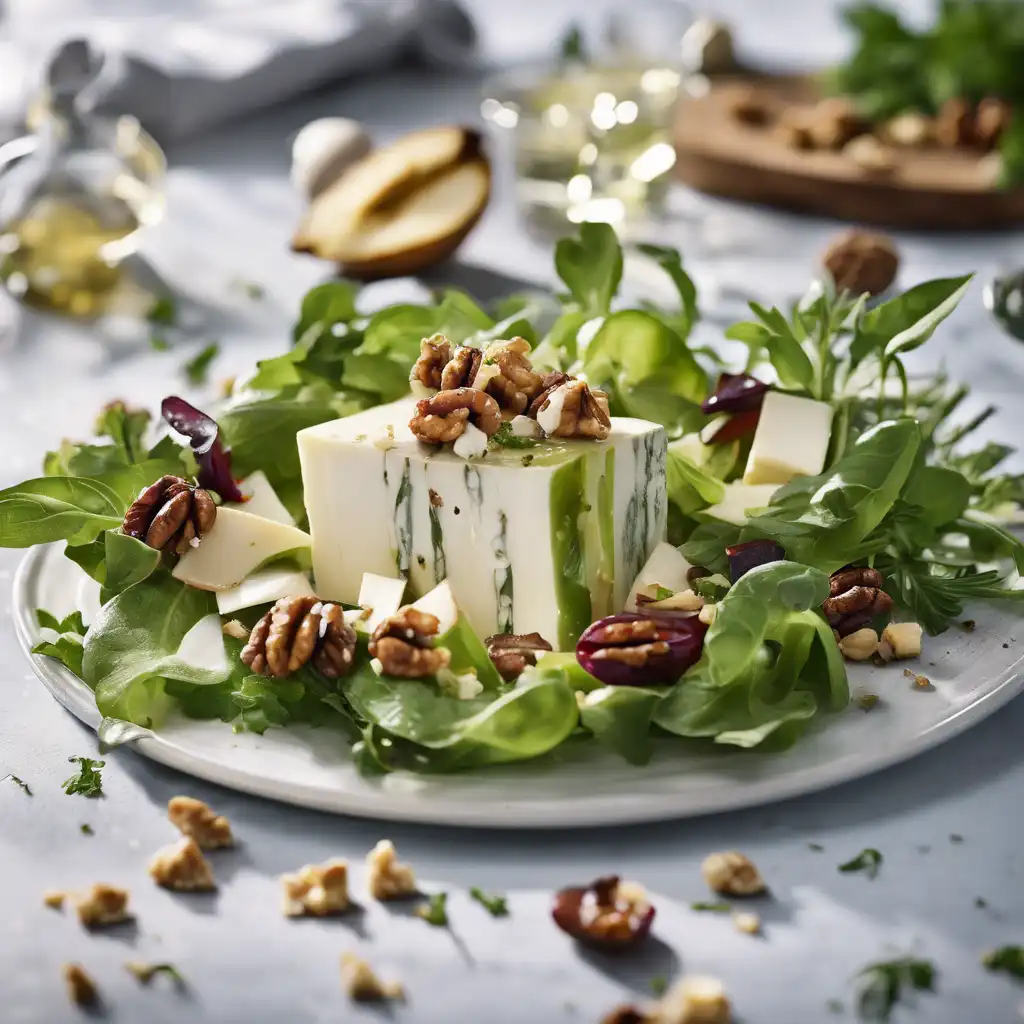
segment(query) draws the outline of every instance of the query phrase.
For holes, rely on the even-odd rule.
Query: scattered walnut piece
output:
[[[150,861],[148,869],[151,878],[159,885],[172,890],[187,892],[209,891],[214,890],[216,886],[211,866],[204,856],[197,842],[191,836],[184,836],[181,840],[158,851]]]
[[[889,623],[882,632],[882,641],[887,643],[891,648],[893,655],[896,659],[910,659],[920,655],[922,647],[922,627],[917,623]]]
[[[533,368],[527,356],[530,351],[530,344],[523,338],[517,337],[510,340],[493,342],[483,353],[483,365],[473,383],[473,387],[485,387],[496,399],[500,407],[517,415],[523,414],[541,390],[543,378]],[[486,374],[486,381],[480,379],[485,372],[493,369],[498,372]]]
[[[738,90],[728,98],[728,109],[732,118],[742,124],[752,127],[763,127],[771,123],[774,113],[773,109],[765,95],[753,88],[747,88]]]
[[[698,612],[705,606],[705,600],[692,589],[688,589],[673,594],[667,598],[651,602],[642,602],[643,611],[656,610],[692,612]],[[638,607],[642,603],[638,601]]]
[[[87,893],[75,897],[75,908],[82,924],[90,928],[112,925],[125,921],[130,917],[128,908],[129,891],[103,883],[95,883]]]
[[[348,863],[342,859],[333,859],[322,865],[306,865],[293,874],[286,874],[281,877],[284,894],[283,912],[287,916],[325,916],[343,913],[350,908],[348,885]]]
[[[62,909],[67,896],[67,892],[55,890],[45,891],[43,897],[43,902],[45,906],[54,909]]]
[[[704,879],[710,888],[723,895],[747,896],[763,893],[766,888],[765,882],[754,864],[742,854],[734,851],[712,853],[702,862],[702,872]]]
[[[710,977],[696,975],[684,978],[671,989],[658,1005],[653,1021],[657,1024],[732,1024],[731,1003],[720,980]]]
[[[758,914],[747,912],[742,912],[733,915],[733,922],[735,927],[739,932],[750,935],[755,935],[760,934],[761,928],[761,920]]]
[[[896,164],[892,153],[888,147],[872,135],[865,134],[854,138],[844,145],[842,153],[854,162],[862,170],[873,175],[887,175],[894,171]]]
[[[183,835],[194,838],[200,847],[206,850],[233,846],[233,838],[231,828],[227,818],[217,814],[203,801],[187,796],[175,796],[168,802],[168,817],[171,822]]]
[[[856,294],[866,292],[873,295],[883,293],[894,281],[898,270],[899,258],[893,243],[884,235],[855,229],[841,235],[830,244],[823,257],[823,263],[838,288]]]
[[[442,371],[440,389],[445,391],[476,386],[475,381],[483,359],[483,353],[481,349],[471,346],[458,346]]]
[[[489,657],[503,679],[513,681],[528,668],[537,665],[538,655],[552,650],[551,645],[538,633],[534,632],[529,634],[496,634],[486,638],[485,643]]]
[[[878,651],[879,639],[877,634],[872,628],[864,627],[840,639],[838,645],[844,657],[848,660],[857,662],[869,660]]]
[[[389,839],[380,840],[367,856],[367,885],[372,898],[382,901],[404,898],[416,894],[418,890],[413,870],[408,865],[397,862],[395,846]]]
[[[349,997],[355,1001],[400,1000],[404,998],[404,989],[401,983],[395,981],[383,982],[376,974],[368,962],[351,953],[344,953],[341,959],[341,972],[343,985]]]
[[[465,431],[467,424],[471,422],[489,437],[496,433],[502,422],[501,411],[496,400],[484,391],[468,387],[440,391],[431,397],[420,400],[409,423],[410,430],[422,443],[438,445],[456,441]]]
[[[251,631],[240,620],[231,620],[223,624],[222,629],[223,634],[232,638],[247,641]]]
[[[915,689],[926,690],[933,690],[934,688],[929,678],[923,675],[915,673],[909,669],[904,669],[904,676],[911,680]]]
[[[547,436],[567,438],[590,438],[601,440],[607,438],[611,430],[608,399],[604,392],[591,390],[585,381],[572,379],[548,391],[539,405],[535,402],[530,410]]]
[[[98,989],[92,977],[78,963],[68,963],[62,966],[62,973],[70,1000],[74,1003],[81,1006],[91,1006],[97,1003],[99,996]]]

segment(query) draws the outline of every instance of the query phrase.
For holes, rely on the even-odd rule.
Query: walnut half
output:
[[[186,836],[176,843],[160,850],[151,859],[148,870],[151,877],[158,885],[175,891],[190,892],[213,891],[216,887],[211,866],[193,838]]]
[[[607,395],[600,391],[592,391],[584,380],[570,379],[545,391],[531,406],[531,414],[548,437],[606,439],[611,431],[611,424]]]
[[[233,839],[230,824],[224,816],[218,815],[204,802],[188,796],[175,796],[168,802],[168,819],[184,836],[193,837],[202,849],[213,849],[233,846]]]
[[[129,919],[128,905],[129,895],[128,891],[105,883],[95,883],[87,893],[75,897],[75,908],[82,924],[90,928],[113,925]]]
[[[98,988],[90,975],[78,963],[67,963],[62,968],[62,973],[70,1000],[80,1006],[93,1006],[98,1002],[99,998]]]
[[[382,901],[400,899],[417,894],[418,890],[413,870],[406,864],[398,862],[394,843],[385,839],[378,842],[374,848],[367,856],[367,885],[372,898]]]
[[[348,884],[348,863],[343,859],[333,859],[322,865],[306,865],[294,873],[280,876],[284,894],[283,912],[287,916],[325,916],[343,913],[350,908]]]
[[[422,678],[436,674],[439,670],[448,666],[451,657],[448,649],[432,647],[433,640],[438,634],[440,623],[436,616],[411,607],[404,608],[378,625],[369,641],[369,654],[379,660],[384,674],[405,678]]]

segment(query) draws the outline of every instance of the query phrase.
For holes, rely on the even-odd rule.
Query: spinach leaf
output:
[[[344,682],[344,694],[356,712],[373,727],[368,738],[385,767],[404,767],[423,772],[448,771],[538,757],[562,743],[578,724],[576,698],[563,670],[535,668],[523,674],[516,686],[495,699],[492,694],[464,701],[443,695],[431,681],[397,679],[376,675],[369,666],[361,666]]]
[[[0,492],[0,547],[23,547],[63,540],[75,545],[88,543],[104,531],[120,525],[126,506],[117,490],[101,479],[50,476],[28,481]]]
[[[149,726],[160,718],[168,705],[162,680],[178,680],[196,685],[209,685],[225,681],[232,671],[225,655],[220,623],[213,595],[181,584],[163,570],[134,585],[104,605],[84,639],[83,679],[96,692],[97,706],[103,715]]]
[[[32,653],[52,657],[61,663],[77,676],[81,678],[83,674],[82,664],[84,651],[82,635],[76,632],[62,630],[55,641],[41,640],[32,647]]]
[[[770,737],[787,743],[795,739],[802,724],[820,709],[836,711],[848,705],[849,693],[843,661],[827,623],[817,610],[829,592],[828,575],[813,568],[786,561],[761,566],[744,575],[719,602],[717,615],[706,636],[701,660],[667,693],[654,712],[653,722],[665,730],[684,736],[713,738],[719,743],[746,747],[758,745]]]
[[[573,298],[588,317],[606,315],[610,312],[611,302],[617,292],[623,272],[623,259],[621,247],[614,229],[609,225],[601,223],[583,223],[578,238],[568,237],[558,241],[555,252],[555,265],[558,275],[568,288]]]

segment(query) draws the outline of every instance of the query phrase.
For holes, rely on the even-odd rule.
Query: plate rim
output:
[[[934,748],[984,720],[1024,691],[1024,648],[1015,660],[997,676],[992,688],[902,744],[892,744],[877,753],[848,754],[801,773],[748,782],[717,795],[658,794],[656,800],[601,796],[552,806],[498,800],[485,804],[465,804],[379,790],[358,793],[280,781],[201,758],[155,732],[124,744],[143,756],[188,775],[234,790],[297,806],[364,819],[459,827],[482,827],[495,830],[609,827],[690,818],[762,806],[821,791],[880,772]],[[16,638],[34,673],[59,704],[95,731],[102,719],[86,684],[58,661],[30,652],[38,633],[34,606],[27,596],[53,550],[60,547],[61,541],[29,548],[14,573],[12,589],[12,616]]]

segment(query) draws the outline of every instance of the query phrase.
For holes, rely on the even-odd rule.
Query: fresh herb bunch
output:
[[[1001,138],[1000,149],[1003,165],[1003,185],[1010,186],[1024,182],[1024,75],[1024,6],[1014,0],[940,0],[935,23],[920,32],[904,23],[896,10],[869,3],[855,4],[844,11],[844,20],[857,38],[852,56],[834,72],[833,83],[838,92],[855,97],[864,114],[872,120],[888,118],[907,111],[934,114],[950,98],[962,98],[973,104],[992,96],[1006,101],[1016,110],[1010,126]]]
[[[911,957],[875,963],[864,968],[858,975],[857,1008],[859,1018],[864,1021],[888,1022],[896,1006],[914,992],[934,992],[937,971],[932,962]]]

